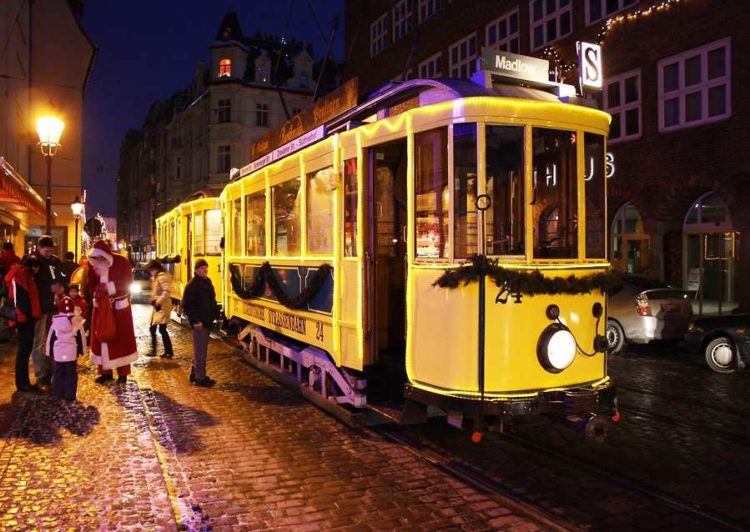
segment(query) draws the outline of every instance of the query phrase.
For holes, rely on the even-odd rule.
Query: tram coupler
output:
[[[590,413],[579,416],[568,416],[564,418],[566,426],[575,430],[583,435],[586,440],[599,444],[603,443],[606,439],[609,426],[609,420],[607,416]]]

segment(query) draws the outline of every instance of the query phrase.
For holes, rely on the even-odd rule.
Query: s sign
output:
[[[602,58],[601,47],[596,44],[581,42],[577,42],[578,61],[581,89],[601,89],[603,85]]]

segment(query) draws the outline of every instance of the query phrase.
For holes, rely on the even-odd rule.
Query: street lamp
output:
[[[77,263],[78,257],[78,225],[79,219],[83,211],[84,206],[80,199],[77,195],[75,199],[70,206],[74,217],[75,227],[74,233],[75,233],[74,241],[75,241],[74,255],[74,259]]]
[[[46,222],[46,234],[51,235],[51,221],[52,217],[51,198],[52,160],[60,147],[59,141],[65,124],[60,119],[53,117],[43,117],[37,120],[37,128],[40,144],[41,151],[46,161],[47,169]]]

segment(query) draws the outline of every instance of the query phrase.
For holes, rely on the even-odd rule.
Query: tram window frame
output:
[[[449,165],[449,137],[447,125],[418,132],[414,134],[414,258],[418,261],[446,261],[450,260],[452,253],[450,242],[451,230],[451,187]],[[420,254],[420,223],[431,225],[437,224],[437,256]],[[440,166],[437,171],[442,171],[441,186],[442,190],[438,192],[434,189],[435,179],[435,168],[423,173],[421,169],[422,155],[419,149],[423,147],[431,147],[432,151],[426,155],[434,155],[439,148]],[[421,215],[419,213],[429,213],[429,206],[420,210],[420,196],[427,196],[434,195],[434,204],[433,213]],[[431,240],[435,238],[429,236],[430,230],[425,226],[427,233],[421,241]],[[420,222],[420,218],[437,218],[437,222]],[[428,185],[423,192],[419,192],[421,183]],[[429,139],[428,143],[420,144],[420,138]],[[442,207],[445,202],[442,213],[438,213],[438,207]],[[423,201],[429,202],[428,198]]]
[[[205,235],[204,212],[202,210],[194,213],[193,218],[193,225],[194,229],[193,234],[194,239],[193,254],[196,256],[201,256],[205,255]]]
[[[606,176],[606,151],[605,136],[584,131],[584,187],[586,207],[585,212],[585,255],[587,259],[593,259],[606,260],[607,254],[607,243]],[[596,241],[593,237],[597,233],[595,225],[598,221],[599,227],[599,237]],[[597,208],[599,212],[595,217],[593,208]]]
[[[230,202],[231,215],[233,222],[232,227],[231,250],[231,254],[234,256],[241,256],[244,254],[243,245],[242,209],[242,198],[236,198]]]
[[[306,209],[306,249],[308,255],[324,256],[333,255],[334,251],[333,237],[335,230],[334,209],[336,198],[334,185],[333,166],[331,165],[306,173],[305,181],[306,191],[305,195]],[[327,215],[313,204],[319,196],[327,195],[328,209]],[[315,237],[316,230],[327,220],[328,224],[326,228]]]
[[[579,236],[578,168],[577,157],[579,135],[577,131],[553,128],[532,127],[532,184],[532,196],[529,201],[531,206],[533,230],[533,259],[538,260],[573,260],[579,258],[578,242]],[[564,246],[540,245],[542,235],[552,233],[552,226],[555,234],[567,235],[546,240],[548,243],[557,242],[563,238]],[[543,194],[544,189],[561,191],[556,197]],[[545,165],[545,173],[542,177],[537,170],[541,163]],[[540,158],[546,154],[544,163]],[[553,158],[555,153],[559,154],[557,159]],[[561,220],[561,209],[564,216]],[[545,200],[551,200],[545,205]],[[560,146],[559,141],[565,142]],[[556,188],[559,180],[560,187]],[[558,165],[560,170],[558,179]],[[550,149],[549,140],[552,145]]]
[[[484,233],[487,244],[486,253],[490,256],[524,257],[526,253],[526,154],[525,150],[526,138],[526,125],[487,123],[484,125],[484,179],[482,190],[491,197],[490,207],[486,212]],[[497,160],[488,149],[490,136],[493,129],[497,131],[498,138],[506,137],[512,133],[511,137],[505,139],[505,146],[516,145],[516,150],[509,162],[515,162],[512,168],[502,168],[500,163],[508,163],[506,147],[502,152],[504,161]],[[509,199],[507,187],[501,187],[506,179],[515,180],[515,195],[512,186]],[[503,193],[504,201],[500,201],[499,192]]]
[[[220,245],[222,234],[221,209],[208,209],[204,211],[204,254],[207,256],[221,256],[221,249]],[[216,217],[219,219],[214,220]]]
[[[302,194],[303,196],[301,175],[297,177],[279,182],[271,187],[272,215],[272,256],[301,256],[302,252]],[[294,220],[292,227],[296,227],[298,235],[295,241],[295,247],[290,250],[288,241],[284,252],[280,252],[278,237],[279,237],[277,211],[277,199],[281,192],[280,191],[282,187],[287,187],[296,181],[297,186],[294,204],[296,205]]]
[[[245,196],[245,211],[246,215],[245,232],[245,251],[247,256],[266,256],[266,205],[267,199],[266,188],[261,189]],[[250,232],[252,222],[255,222],[260,233],[258,237],[252,245],[250,240],[251,230]],[[260,210],[256,209],[260,205]]]
[[[358,182],[357,178],[358,164],[358,158],[355,157],[344,160],[344,192],[343,196],[344,204],[344,244],[343,248],[345,257],[358,257],[358,244],[357,240],[358,234],[357,228],[358,218]]]
[[[478,156],[479,127],[477,123],[454,123],[452,136],[453,144],[453,225],[454,259],[463,260],[478,253],[479,227],[479,214],[476,209],[476,198],[479,193]]]

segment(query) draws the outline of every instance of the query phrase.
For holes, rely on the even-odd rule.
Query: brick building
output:
[[[696,308],[707,313],[739,306],[750,308],[750,178],[750,164],[744,154],[750,146],[750,130],[744,122],[750,118],[750,103],[740,88],[750,80],[750,36],[745,29],[750,19],[750,3],[742,0],[410,0],[346,0],[346,77],[358,77],[364,94],[392,81],[417,77],[468,77],[475,71],[482,46],[550,59],[552,79],[577,84],[576,41],[602,42],[605,82],[598,104],[613,116],[608,150],[613,156],[614,174],[609,181],[610,260],[617,269],[662,279],[686,288],[696,295]]]
[[[312,103],[317,88],[319,96],[342,82],[341,64],[328,60],[322,84],[317,85],[323,63],[314,59],[311,44],[271,35],[244,36],[235,12],[229,12],[222,20],[215,39],[209,46],[210,62],[197,64],[193,81],[167,100],[153,103],[140,130],[130,130],[121,144],[117,202],[118,240],[127,242],[137,260],[156,250],[153,244],[153,224],[155,219],[196,192],[206,190],[218,193],[229,180],[231,169],[241,167],[250,162],[249,145]]]

